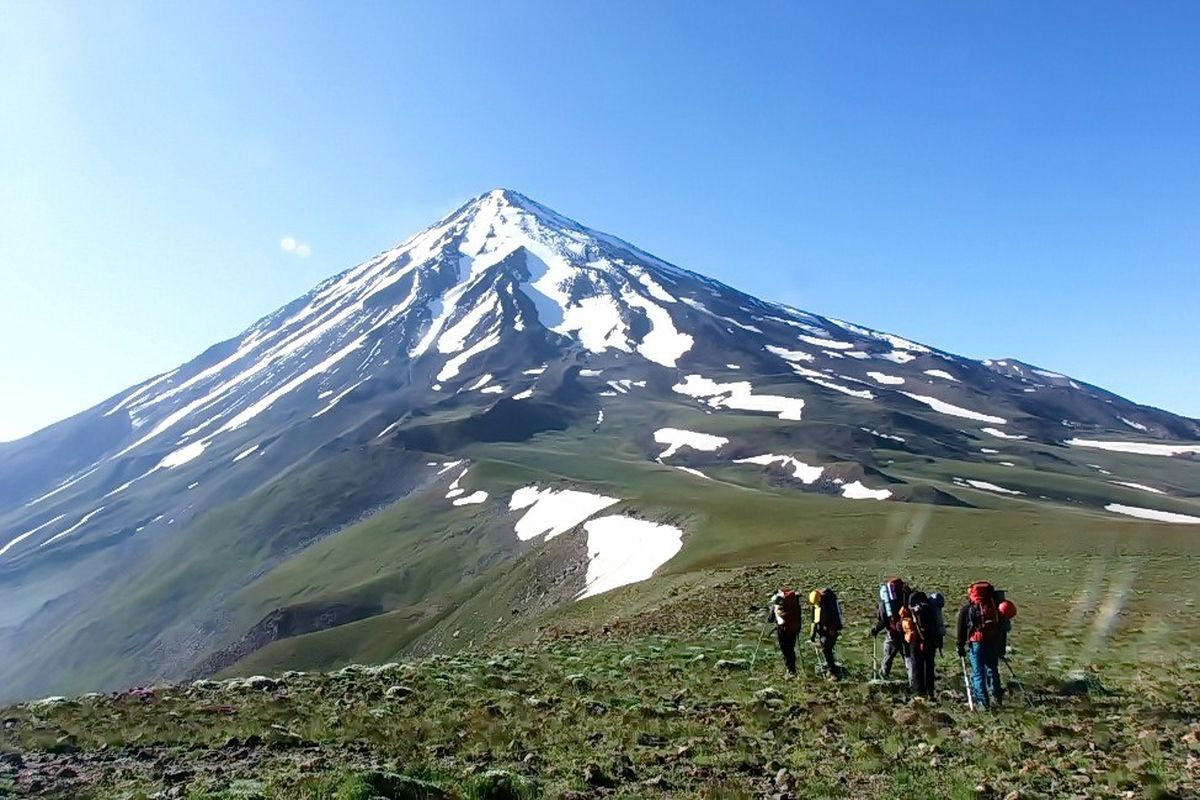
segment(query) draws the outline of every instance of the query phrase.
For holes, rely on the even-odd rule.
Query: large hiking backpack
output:
[[[937,609],[933,602],[922,592],[914,592],[910,595],[908,603],[900,610],[901,627],[905,641],[914,651],[923,652],[936,649],[940,646],[941,640],[937,623]]]
[[[817,597],[814,610],[814,622],[830,632],[839,631],[843,628],[841,605],[836,593],[833,589],[827,587],[814,593]]]
[[[897,616],[904,602],[906,592],[903,580],[899,578],[892,578],[879,586],[879,598],[885,610],[887,616],[893,618]]]
[[[969,641],[980,642],[997,645],[1004,637],[1003,619],[999,613],[995,587],[988,581],[980,581],[970,585],[968,589],[968,598],[971,605],[969,617]]]
[[[934,608],[936,613],[936,621],[939,638],[944,640],[946,633],[946,625],[944,613],[945,597],[940,593],[934,592],[929,595],[929,601]]]
[[[799,596],[793,591],[785,588],[780,595],[778,601],[775,605],[775,614],[777,623],[780,628],[789,633],[797,633],[802,627],[802,609]]]

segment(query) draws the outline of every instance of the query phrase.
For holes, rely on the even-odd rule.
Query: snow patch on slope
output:
[[[791,456],[771,454],[765,454],[739,459],[735,459],[733,463],[744,464],[754,464],[768,466],[778,463],[785,468],[792,468],[793,476],[805,484],[813,484],[820,478],[824,471],[824,467],[811,466]]]
[[[708,405],[714,408],[729,408],[742,410],[761,411],[775,414],[781,419],[800,420],[805,400],[773,395],[755,395],[751,384],[747,380],[722,384],[697,374],[688,374],[682,383],[676,384],[672,387],[674,392],[698,398],[705,398]]]
[[[1200,454],[1200,444],[1163,444],[1100,440],[1094,440],[1071,438],[1064,443],[1071,446],[1106,450],[1113,452],[1162,456],[1166,457],[1184,454]]]
[[[668,458],[682,448],[687,447],[698,450],[711,452],[719,449],[730,441],[725,437],[673,428],[660,428],[654,432],[654,438],[657,443],[669,445],[658,457],[659,459]]]
[[[1119,514],[1153,521],[1188,524],[1200,524],[1200,517],[1120,504],[1112,503],[1105,506],[1105,510]]]
[[[858,481],[843,485],[841,493],[844,497],[852,499],[863,499],[884,500],[890,497],[892,493],[887,489],[871,489]]]
[[[509,505],[510,511],[528,509],[515,526],[515,533],[520,540],[526,541],[545,534],[547,541],[569,530],[593,515],[620,501],[616,498],[568,489],[563,490],[539,489],[535,484],[515,490]]]
[[[1007,424],[1007,419],[985,414],[948,403],[937,398],[905,392],[899,392],[909,398],[928,406],[938,413],[959,417],[998,424]]]
[[[587,541],[588,565],[585,580],[586,585],[578,599],[594,596],[618,587],[645,580],[651,577],[656,569],[673,557],[682,548],[682,531],[672,526],[653,523],[626,516],[614,515],[594,519],[584,524]]]

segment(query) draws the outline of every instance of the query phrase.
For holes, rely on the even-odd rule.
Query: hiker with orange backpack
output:
[[[882,665],[877,674],[872,677],[888,681],[894,660],[905,651],[904,638],[901,630],[900,609],[906,604],[909,588],[901,578],[893,578],[880,585],[876,624],[870,629],[870,634],[873,638],[886,630],[888,635],[884,642],[884,657]]]
[[[802,609],[799,595],[789,589],[781,589],[771,598],[767,616],[767,623],[773,622],[776,627],[778,645],[788,672],[792,676],[796,676],[796,643],[802,627]]]
[[[969,655],[971,668],[968,697],[972,705],[979,704],[985,709],[1002,704],[1005,691],[1000,677],[999,663],[1006,640],[1006,623],[1016,612],[1016,607],[987,581],[980,581],[969,585],[967,602],[960,609],[957,622],[957,652],[961,662]]]
[[[934,697],[936,671],[935,664],[936,656],[942,647],[942,636],[938,622],[938,609],[933,601],[922,591],[912,591],[908,596],[907,601],[899,610],[910,688],[913,693],[930,697]]]

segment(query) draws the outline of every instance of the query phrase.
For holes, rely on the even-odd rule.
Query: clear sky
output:
[[[1200,3],[1034,2],[906,3],[488,2],[0,2],[0,440],[20,436],[190,358],[331,275],[397,242],[473,195],[501,186],[516,189],[574,218],[758,296],[904,335],[973,357],[1017,357],[1103,386],[1137,401],[1200,417]]]

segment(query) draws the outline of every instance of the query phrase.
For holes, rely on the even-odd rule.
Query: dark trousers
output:
[[[890,676],[891,669],[894,661],[898,655],[902,654],[904,647],[903,638],[899,635],[888,632],[884,642],[883,652],[884,656],[881,670],[882,674],[886,677]]]
[[[838,636],[838,631],[820,631],[818,634],[825,663],[829,675],[837,677],[837,667],[834,655],[834,650]]]
[[[790,632],[781,627],[777,627],[778,641],[778,645],[784,661],[787,670],[791,675],[796,675],[796,643],[799,635],[799,631],[794,631]]]
[[[914,645],[905,660],[908,673],[910,689],[915,694],[933,697],[935,688],[936,662],[935,663],[936,650],[932,649],[921,651]]]

